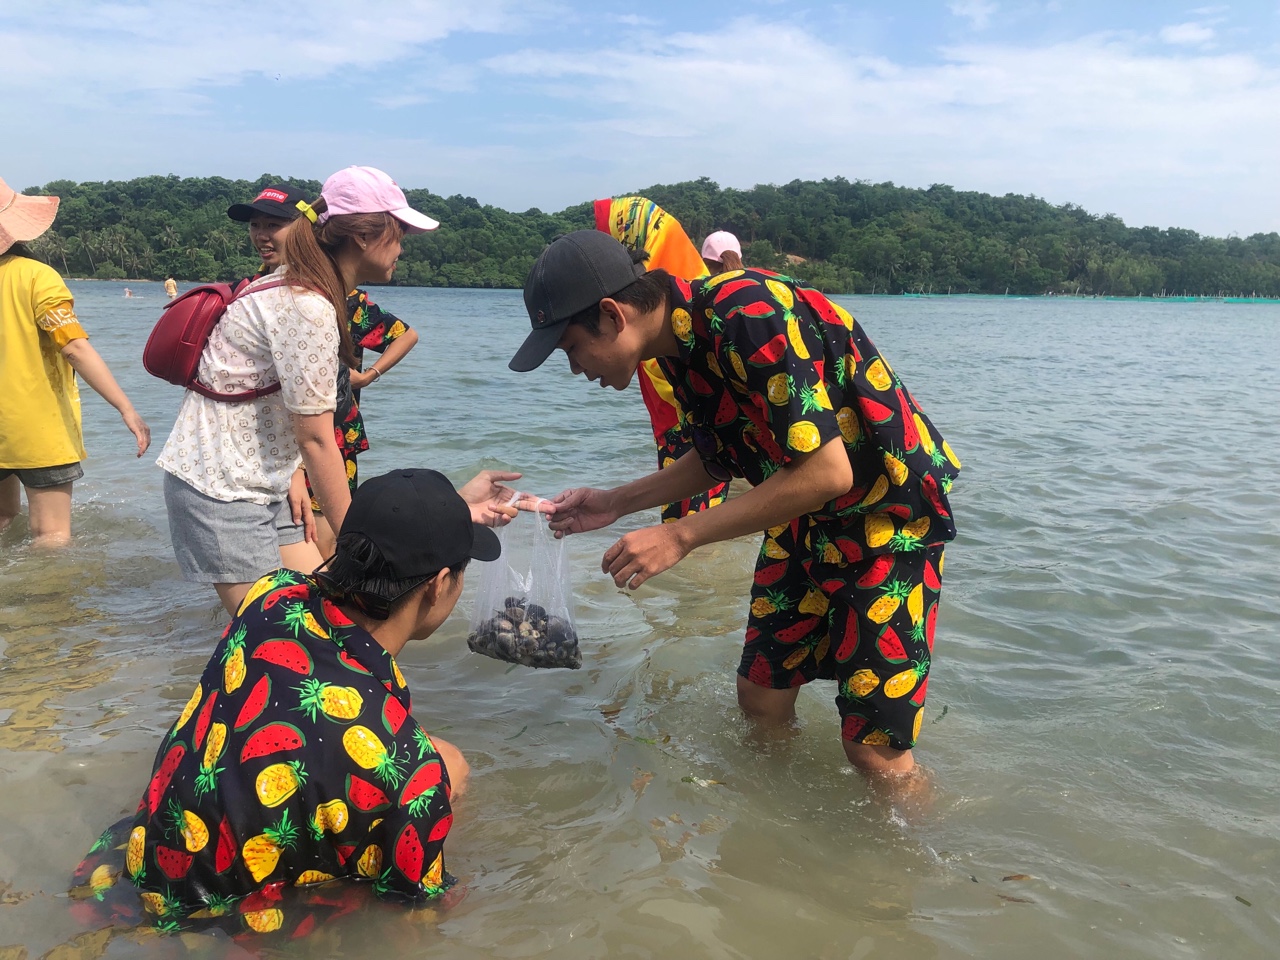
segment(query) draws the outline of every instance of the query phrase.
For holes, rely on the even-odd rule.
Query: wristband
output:
[[[374,375],[374,380],[380,379],[381,375],[381,371],[377,368],[376,364],[371,366],[369,371]]]

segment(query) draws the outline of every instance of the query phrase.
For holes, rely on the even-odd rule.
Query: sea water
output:
[[[581,671],[532,671],[471,654],[465,644],[470,597],[435,637],[409,645],[401,659],[421,722],[468,754],[475,773],[449,841],[449,865],[468,890],[458,907],[421,918],[408,938],[384,912],[355,917],[340,949],[322,937],[288,947],[293,954],[446,957],[872,958],[1267,957],[1280,954],[1279,527],[1280,309],[1275,306],[990,299],[844,298],[966,465],[952,496],[960,537],[949,550],[927,715],[917,754],[938,786],[933,811],[911,821],[870,795],[841,754],[831,684],[814,683],[799,700],[802,732],[787,744],[757,745],[736,709],[734,682],[756,542],[750,538],[702,549],[633,594],[617,590],[598,567],[613,538],[657,519],[647,514],[569,541],[584,662]],[[170,428],[181,392],[143,373],[140,350],[164,300],[159,285],[95,283],[71,284],[91,338],[154,431],[154,448],[139,461],[116,414],[85,387],[86,478],[75,486],[74,547],[42,555],[23,545],[24,519],[0,539],[0,955],[35,957],[69,940],[86,956],[163,955],[163,944],[117,930],[92,934],[77,922],[66,894],[70,872],[104,826],[135,808],[161,734],[184,704],[226,620],[209,589],[179,580],[169,543],[156,456]],[[363,477],[405,465],[438,467],[459,483],[486,466],[524,470],[521,488],[549,496],[570,485],[614,485],[651,469],[655,456],[638,390],[615,393],[571,377],[560,355],[530,375],[505,368],[526,327],[519,292],[377,289],[373,297],[420,331],[419,347],[363,394],[372,450],[359,459]]]

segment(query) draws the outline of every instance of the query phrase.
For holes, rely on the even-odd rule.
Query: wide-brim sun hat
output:
[[[439,222],[411,208],[404,193],[387,173],[377,168],[366,166],[350,166],[333,174],[325,181],[321,193],[328,209],[319,217],[322,223],[331,216],[385,212],[390,214],[400,222],[407,233],[421,233],[436,229]]]
[[[0,178],[0,255],[17,243],[35,240],[50,228],[56,217],[60,198],[52,196],[29,196],[15,192]]]
[[[705,239],[701,249],[701,256],[706,260],[721,262],[726,251],[731,251],[741,257],[741,247],[738,238],[732,233],[725,231],[715,231]]]

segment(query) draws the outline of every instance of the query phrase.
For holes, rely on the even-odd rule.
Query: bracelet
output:
[[[376,364],[371,365],[369,372],[371,372],[374,376],[374,380],[380,379],[381,372],[376,366]]]

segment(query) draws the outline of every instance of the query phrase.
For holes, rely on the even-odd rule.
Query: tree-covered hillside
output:
[[[724,189],[707,178],[635,191],[653,199],[679,219],[696,242],[713,229],[730,229],[743,240],[746,263],[788,271],[830,292],[934,292],[1213,295],[1280,296],[1280,233],[1218,239],[1182,229],[1130,228],[1114,216],[1095,216],[1072,204],[1056,206],[1035,197],[989,195],[936,185],[924,190],[840,179],[757,186],[748,190]],[[154,176],[108,183],[56,181],[26,192],[56,194],[63,199],[55,228],[32,247],[68,276],[160,278],[169,273],[188,280],[233,279],[257,269],[244,226],[226,219],[227,205],[248,200],[277,177],[264,176],[255,181]],[[408,190],[409,202],[443,223],[436,232],[407,239],[396,283],[464,287],[520,287],[537,252],[556,234],[593,225],[590,200],[551,215],[536,209],[513,213],[460,196],[445,198],[424,190]],[[306,191],[318,194],[318,182],[297,180]]]

